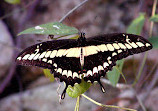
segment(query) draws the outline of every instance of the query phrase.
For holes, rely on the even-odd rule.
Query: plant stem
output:
[[[61,22],[68,16],[72,13],[78,8],[88,1],[89,0],[85,0],[79,4],[72,9],[64,16],[58,21]]]
[[[141,75],[146,61],[148,52],[146,52],[144,56],[143,61],[140,68],[137,76],[133,84],[133,86],[135,86]],[[153,5],[152,12],[152,16],[154,16],[156,11],[157,0],[154,0]],[[151,21],[150,26],[149,37],[152,37],[152,33],[154,22]]]
[[[87,96],[83,94],[81,95],[84,97],[95,104],[100,106],[103,107],[110,108],[114,108],[126,110],[131,111],[138,111],[133,109],[120,107],[119,106],[109,105],[105,105],[100,103],[96,101],[95,101]]]

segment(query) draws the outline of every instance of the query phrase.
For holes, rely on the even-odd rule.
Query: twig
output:
[[[131,88],[131,85],[121,84],[122,83],[117,83],[116,86],[116,88],[122,89]],[[102,78],[101,81],[102,82],[104,83],[112,86],[111,82],[108,80],[104,78]]]
[[[138,111],[133,109],[120,107],[119,106],[109,105],[105,105],[100,103],[96,101],[95,101],[87,96],[83,94],[81,95],[84,97],[95,104],[102,107],[110,108],[114,108],[126,110],[131,111]]]
[[[78,8],[87,2],[89,0],[85,0],[79,4],[72,9],[64,16],[58,21],[61,22],[72,13]]]

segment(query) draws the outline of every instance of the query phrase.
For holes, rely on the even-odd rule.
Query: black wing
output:
[[[84,75],[84,80],[86,81],[90,80],[92,82],[96,81],[100,81],[100,77],[105,75],[107,71],[111,70],[114,65],[116,65],[116,61],[126,57],[130,55],[136,54],[142,52],[149,50],[152,48],[152,44],[147,40],[140,36],[131,34],[116,33],[114,34],[110,34],[92,37],[87,39],[86,45],[84,48],[85,52],[84,61],[84,68],[83,68],[85,72]]]

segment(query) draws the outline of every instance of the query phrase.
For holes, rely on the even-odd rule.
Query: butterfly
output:
[[[131,55],[143,52],[152,49],[152,45],[149,41],[142,37],[137,35],[121,33],[105,34],[88,38],[85,37],[85,33],[80,33],[79,38],[77,39],[69,39],[55,40],[43,42],[33,45],[25,49],[20,53],[16,59],[17,64],[22,65],[32,66],[36,66],[44,68],[47,68],[51,70],[55,77],[60,79],[60,82],[65,82],[66,86],[63,92],[62,91],[61,99],[64,99],[65,97],[66,90],[69,85],[73,86],[77,83],[80,84],[82,79],[87,82],[91,82],[92,84],[95,80],[96,81],[100,84],[102,92],[106,92],[103,86],[100,81],[100,78],[105,76],[108,71],[112,70],[113,66],[117,65],[116,64],[116,61]]]

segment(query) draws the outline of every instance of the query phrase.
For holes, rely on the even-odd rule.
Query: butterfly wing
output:
[[[126,57],[130,55],[136,54],[142,52],[149,50],[152,48],[152,44],[147,40],[140,36],[131,34],[116,33],[114,34],[110,34],[92,37],[93,38],[88,38],[87,41],[86,45],[84,48],[84,59],[85,61],[83,70],[84,69],[85,71],[84,76],[84,80],[87,81],[91,80],[89,81],[93,82],[96,81],[100,81],[100,77],[103,76],[105,76],[106,72],[112,69],[112,67],[116,65],[116,61]]]

